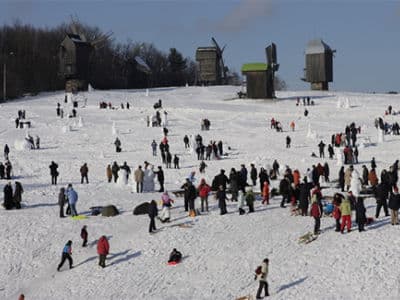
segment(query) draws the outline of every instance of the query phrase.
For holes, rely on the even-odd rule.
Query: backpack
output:
[[[256,276],[257,275],[260,275],[262,272],[262,266],[258,266],[255,271]]]

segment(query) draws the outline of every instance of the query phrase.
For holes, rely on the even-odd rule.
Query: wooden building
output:
[[[222,80],[220,64],[217,49],[216,47],[198,47],[196,51],[196,60],[199,65],[199,80],[201,84],[212,85],[222,85]]]
[[[66,81],[65,86],[66,92],[75,92],[88,89],[89,61],[90,54],[93,49],[92,44],[86,41],[87,40],[80,35],[76,34],[67,34],[67,35],[59,46],[59,63],[60,61],[59,69],[60,75],[64,77]]]
[[[312,40],[308,43],[305,54],[305,63],[304,76],[303,80],[310,83],[312,90],[329,90],[329,82],[333,82],[333,54],[336,50],[333,50],[325,43],[320,39],[315,39],[317,40]]]
[[[273,77],[273,73],[266,63],[247,63],[242,66],[241,70],[242,74],[246,76],[246,88],[247,98],[260,99],[270,99],[274,98]]]

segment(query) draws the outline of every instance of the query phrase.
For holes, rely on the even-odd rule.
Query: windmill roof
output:
[[[318,54],[327,52],[332,51],[330,47],[320,39],[316,39],[308,42],[307,47],[305,53],[308,54]]]
[[[215,47],[199,47],[198,46],[197,51],[215,51],[218,49]]]
[[[268,65],[265,63],[246,63],[245,65],[244,63],[241,69],[242,72],[261,71],[266,71],[268,69]]]

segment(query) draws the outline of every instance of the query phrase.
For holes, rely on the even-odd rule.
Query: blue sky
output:
[[[55,0],[51,1],[37,0],[14,1],[0,0],[0,23],[11,23],[16,19],[40,27],[51,27],[68,21],[71,14],[77,15],[80,20],[90,25],[95,25],[106,31],[113,31],[115,40],[123,42],[129,39],[133,41],[154,43],[159,49],[165,51],[174,46],[186,56],[194,57],[196,47],[211,45],[211,37],[214,36],[221,45],[227,44],[224,57],[227,65],[238,72],[244,62],[265,62],[265,46],[273,41],[278,46],[278,59],[281,66],[278,74],[287,82],[289,90],[302,90],[310,88],[308,84],[300,80],[304,66],[304,50],[309,39],[321,38],[337,52],[334,59],[334,82],[330,84],[332,89],[349,91],[382,92],[400,89],[400,1],[371,0],[170,0],[124,1],[120,0],[98,1],[89,0],[75,1]]]

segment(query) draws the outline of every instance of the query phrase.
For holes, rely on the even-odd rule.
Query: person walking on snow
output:
[[[71,214],[72,216],[76,216],[78,215],[76,209],[76,204],[78,200],[78,196],[77,192],[73,189],[72,184],[69,184],[66,192],[67,194],[68,201],[71,209]]]
[[[159,219],[162,223],[166,222],[170,222],[170,209],[172,205],[173,202],[174,204],[174,200],[171,199],[167,191],[166,191],[162,194],[161,198],[162,202],[162,210],[161,215],[159,218]]]
[[[342,217],[341,229],[341,233],[345,232],[344,231],[345,226],[347,225],[347,231],[350,232],[351,230],[351,207],[350,203],[349,198],[347,195],[343,200],[340,206],[340,209]]]
[[[153,156],[157,156],[157,144],[154,139],[152,143],[151,142],[152,152]]]
[[[73,261],[71,256],[72,254],[72,242],[73,241],[69,240],[64,247],[62,253],[62,258],[60,263],[57,268],[57,271],[60,271],[61,266],[62,267],[66,260],[68,260],[70,269],[74,268],[73,267]]]
[[[320,158],[324,158],[324,151],[325,145],[322,140],[321,140],[319,144],[318,143],[319,150],[319,154]]]
[[[57,168],[58,170],[58,164],[57,164],[53,161],[52,161],[49,167],[50,168],[50,172],[52,184],[57,185],[57,178],[59,174]]]
[[[99,240],[97,244],[97,252],[99,256],[99,266],[102,266],[100,267],[105,268],[106,267],[105,262],[106,258],[109,253],[109,243],[106,236],[103,235]]]
[[[84,225],[81,230],[81,237],[83,241],[82,247],[86,247],[88,238],[88,233],[86,229],[87,227],[88,226]]]
[[[65,190],[65,189],[63,186],[60,190],[58,197],[58,203],[60,211],[59,216],[61,217],[59,218],[64,218],[64,206],[68,201],[66,197]]]
[[[312,203],[310,211],[310,216],[314,218],[315,223],[314,226],[314,235],[318,235],[320,232],[320,225],[321,211],[316,197],[312,197]]]
[[[81,175],[81,184],[85,183],[84,182],[85,179],[87,184],[89,183],[88,180],[88,167],[86,163],[84,163],[82,167],[81,165],[80,171]]]
[[[150,220],[149,229],[149,233],[151,233],[156,230],[155,221],[156,216],[157,218],[158,213],[157,204],[155,200],[152,200],[149,205],[148,212],[148,213]]]
[[[204,212],[204,203],[205,205],[205,209],[208,213],[208,196],[211,190],[211,188],[206,182],[204,178],[202,178],[199,186],[198,187],[198,193],[201,200],[201,212]]]
[[[110,183],[112,180],[112,171],[111,166],[112,165],[108,164],[106,170],[106,175],[108,183]]]
[[[263,299],[263,297],[261,297],[262,290],[264,289],[265,293],[265,297],[268,297],[269,295],[268,288],[268,284],[267,279],[269,262],[268,258],[265,258],[262,263],[260,273],[256,275],[256,281],[258,278],[259,284],[259,285],[256,296],[256,299]]]
[[[268,206],[269,202],[269,185],[268,181],[265,181],[264,184],[262,192],[263,199],[262,204],[267,204]]]
[[[290,148],[291,140],[290,136],[287,136],[286,139],[286,148]]]

